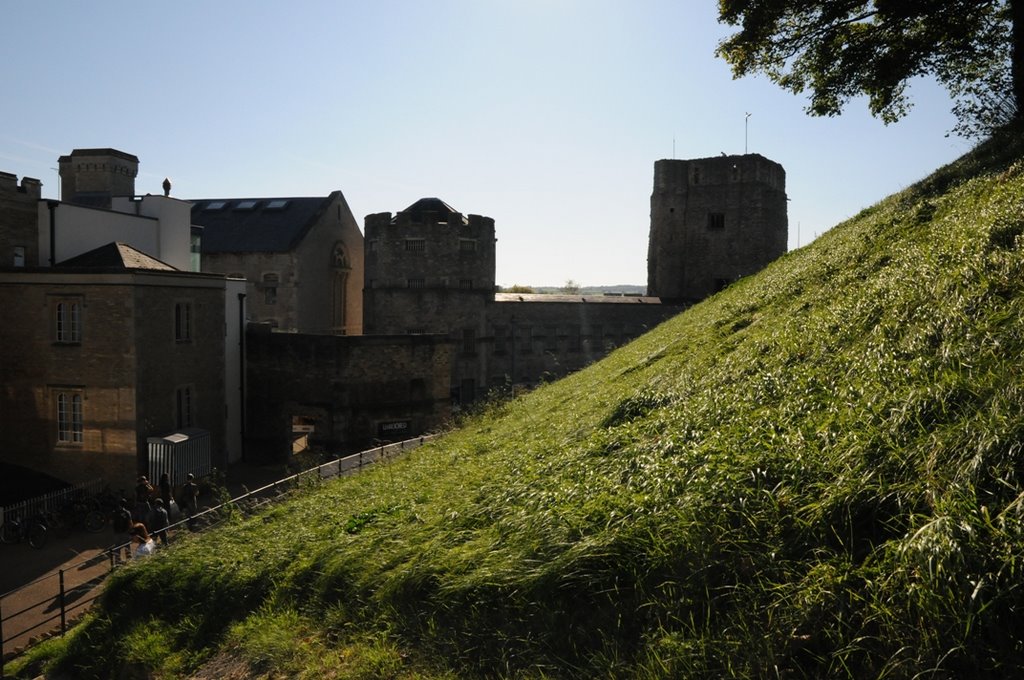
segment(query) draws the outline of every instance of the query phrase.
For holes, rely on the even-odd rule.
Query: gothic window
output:
[[[346,252],[343,244],[337,243],[334,247],[332,255],[332,266],[337,269],[349,270],[350,267]]]

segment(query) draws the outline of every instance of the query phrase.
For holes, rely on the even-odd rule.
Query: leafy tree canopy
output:
[[[977,133],[1019,115],[1016,103],[1024,100],[1024,47],[1024,0],[719,0],[719,21],[741,29],[720,43],[716,53],[731,64],[735,78],[760,71],[784,88],[796,93],[809,92],[809,114],[836,116],[851,97],[866,94],[870,111],[888,124],[904,116],[911,106],[905,90],[911,78],[933,74],[958,102],[953,108],[960,121],[958,132]]]

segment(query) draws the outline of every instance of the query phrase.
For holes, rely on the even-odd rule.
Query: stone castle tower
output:
[[[61,200],[78,204],[109,208],[113,197],[135,196],[135,179],[138,173],[139,160],[136,156],[110,148],[98,148],[96,149],[74,149],[70,155],[61,156],[58,161],[61,184]]]
[[[788,230],[785,172],[781,165],[757,154],[747,154],[688,160],[659,160],[655,164],[648,260],[648,295],[674,302],[693,303],[717,292],[741,277],[754,273],[787,251]]]
[[[468,345],[484,333],[484,306],[495,298],[495,232],[493,218],[476,215],[465,216],[438,198],[423,198],[392,217],[391,212],[367,215],[364,222],[364,334],[447,333]]]

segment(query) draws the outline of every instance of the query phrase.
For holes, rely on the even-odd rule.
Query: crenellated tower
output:
[[[688,160],[660,160],[655,163],[648,259],[648,294],[672,302],[693,303],[712,295],[739,278],[756,272],[786,252],[788,236],[787,200],[785,190],[785,171],[781,165],[756,153]]]
[[[110,148],[94,148],[90,149],[74,149],[70,155],[61,156],[58,161],[62,201],[97,207],[109,208],[113,197],[131,197],[135,195],[135,180],[138,173],[139,159],[134,155]]]
[[[478,215],[465,216],[438,198],[423,198],[392,217],[391,212],[367,215],[364,224],[365,253],[364,316],[364,334],[443,333],[464,340],[484,331],[484,306],[495,297],[495,240],[494,219]]]

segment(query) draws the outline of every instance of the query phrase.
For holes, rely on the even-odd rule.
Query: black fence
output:
[[[99,597],[107,575],[127,561],[125,555],[130,554],[131,543],[111,547],[90,558],[43,575],[0,596],[0,680],[4,678],[4,662],[23,652],[41,639],[57,634],[64,635],[77,618]],[[244,493],[225,502],[203,509],[195,515],[173,523],[168,530],[171,535],[179,531],[199,531],[218,525],[238,512],[249,513],[294,491],[307,488],[324,479],[356,473],[367,465],[396,457],[427,442],[437,435],[430,435],[367,450],[317,466]]]

